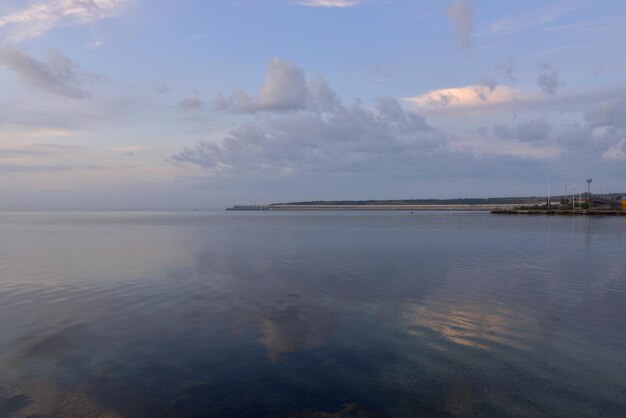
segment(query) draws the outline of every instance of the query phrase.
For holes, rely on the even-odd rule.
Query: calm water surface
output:
[[[626,219],[494,216],[482,213],[259,213],[189,212],[30,213],[0,213],[0,417],[9,417],[402,417],[475,417],[479,416],[558,417],[626,417]]]

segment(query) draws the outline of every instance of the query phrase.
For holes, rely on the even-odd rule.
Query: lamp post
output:
[[[591,209],[592,205],[591,186],[591,184],[593,180],[591,179],[587,179],[588,189],[588,200],[589,206]]]

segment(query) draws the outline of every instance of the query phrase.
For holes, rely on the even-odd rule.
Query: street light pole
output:
[[[551,208],[551,180],[549,177],[548,184],[548,199],[547,203],[548,209],[549,211]]]

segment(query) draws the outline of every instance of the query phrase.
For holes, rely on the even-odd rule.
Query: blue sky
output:
[[[626,37],[626,2],[593,0],[563,1],[253,0],[225,1],[107,0],[0,0],[0,209],[82,209],[217,208],[237,203],[329,199],[409,198],[533,195],[545,194],[549,178],[554,188],[583,188],[585,178],[594,177],[597,191],[623,191],[626,178],[626,65],[623,42]]]

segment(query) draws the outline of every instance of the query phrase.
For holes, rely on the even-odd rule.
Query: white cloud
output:
[[[360,0],[303,0],[294,2],[294,4],[309,7],[334,8],[343,8],[355,6],[360,4]]]
[[[619,142],[612,146],[603,154],[602,158],[608,160],[622,160],[626,159],[626,138],[622,138]]]
[[[291,63],[277,59],[273,59],[268,66],[268,75],[259,93],[258,100],[258,107],[266,109],[286,109],[296,107],[303,107],[306,103],[307,89],[303,71]]]
[[[255,122],[243,122],[219,142],[202,141],[171,157],[170,162],[202,167],[211,175],[261,175],[276,176],[298,173],[334,173],[349,174],[383,172],[404,172],[433,163],[428,159],[448,152],[447,141],[443,135],[428,125],[422,117],[405,111],[395,99],[380,99],[374,109],[370,110],[357,103],[347,106],[340,103],[335,94],[322,79],[318,78],[309,83],[308,93],[319,101],[308,100],[306,107],[293,108],[288,112],[268,112],[258,115]]]
[[[56,27],[66,24],[86,24],[104,18],[115,16],[133,0],[51,0],[49,1],[37,1],[22,9],[12,13],[0,16],[0,28],[7,27],[12,29],[9,39],[15,42],[38,36]]]
[[[217,109],[239,113],[251,113],[267,111],[285,111],[300,110],[311,107],[332,107],[337,101],[336,96],[321,76],[316,78],[307,83],[304,71],[288,61],[276,57],[268,64],[266,77],[256,97],[251,97],[240,89],[236,89],[231,95],[226,97],[221,95],[216,102]]]
[[[408,103],[418,108],[476,107],[491,104],[500,104],[510,102],[516,100],[517,91],[513,89],[503,85],[496,86],[493,80],[486,80],[479,84],[461,87],[440,89],[431,91],[418,96],[410,97],[403,99]]]
[[[573,112],[577,119],[582,113],[588,118],[593,117],[596,123],[601,123],[602,119],[611,121],[626,120],[626,116],[622,119],[621,115],[626,115],[626,99],[626,87],[619,85],[614,85],[606,87],[565,91],[561,94],[555,95],[546,94],[538,89],[531,88],[525,89],[502,85],[498,85],[486,101],[480,100],[475,90],[481,86],[477,84],[468,86],[447,88],[435,90],[415,96],[403,98],[403,104],[411,110],[428,117],[435,116],[439,118],[446,117],[462,117],[512,114],[508,112],[532,113],[539,112],[551,112],[556,113]],[[606,106],[606,110],[600,111],[602,102]],[[592,116],[591,112],[597,112],[598,116]],[[619,106],[624,106],[622,111]]]

